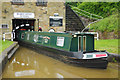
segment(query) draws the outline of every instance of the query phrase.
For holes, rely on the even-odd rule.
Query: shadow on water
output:
[[[72,78],[76,78],[76,79],[77,80],[77,78],[82,78],[81,80],[89,80],[87,79],[82,79],[85,78],[97,78],[96,80],[99,78],[110,78],[110,79],[112,78],[118,78],[118,71],[117,67],[113,68],[110,67],[117,64],[115,64],[109,63],[108,68],[106,69],[95,69],[79,67],[74,66],[66,64],[60,61],[54,59],[50,57],[40,54],[36,53],[37,52],[30,50],[32,49],[28,49],[24,47],[20,47],[16,52],[16,53],[8,62],[3,73],[3,78],[59,78],[58,80],[63,80],[63,78]],[[8,79],[4,79],[6,80]],[[10,79],[12,80],[14,79]],[[51,79],[53,80],[55,79]],[[70,80],[72,79],[68,79]],[[110,80],[108,79],[106,79],[108,80]]]

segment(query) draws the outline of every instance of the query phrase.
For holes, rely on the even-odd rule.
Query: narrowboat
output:
[[[89,33],[63,33],[47,32],[30,31],[19,31],[18,36],[18,40],[19,44],[27,47],[31,48],[36,51],[42,53],[46,55],[54,58],[64,62],[67,63],[74,65],[81,66],[89,68],[97,68],[106,69],[108,64],[108,59],[107,61],[108,53],[105,51],[98,51],[94,49],[94,35]]]

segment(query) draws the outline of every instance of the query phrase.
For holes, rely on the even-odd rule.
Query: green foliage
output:
[[[120,3],[118,2],[80,2],[76,3],[68,3],[73,6],[77,6],[78,8],[86,11],[90,13],[105,17],[109,16],[117,12],[118,12],[119,7]]]
[[[117,33],[118,31],[118,14],[114,15],[112,15],[106,18],[103,18],[105,19],[98,21],[100,22],[95,23],[90,26],[90,30],[99,31],[104,32],[105,31],[109,32],[113,32],[113,31]]]
[[[77,8],[77,3],[79,2],[67,2],[65,3],[73,6],[76,6]]]
[[[115,56],[112,61],[115,62],[117,62],[117,59],[116,61]]]
[[[94,15],[92,14],[79,9],[76,7],[72,7],[72,8],[79,16],[83,16],[90,19],[95,19],[96,20],[104,18],[96,15]]]

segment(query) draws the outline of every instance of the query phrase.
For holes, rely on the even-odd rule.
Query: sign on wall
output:
[[[58,26],[62,26],[63,22],[63,17],[55,16],[51,16],[49,17],[50,21],[50,26],[55,26],[53,27]]]
[[[34,13],[27,13],[19,12],[15,12],[14,14],[14,18],[34,18],[35,17]]]

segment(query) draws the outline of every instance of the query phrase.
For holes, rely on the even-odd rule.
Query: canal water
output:
[[[106,69],[94,69],[90,68],[78,67],[63,63],[64,62],[59,61],[47,56],[37,53],[34,51],[24,47],[20,47],[16,52],[15,54],[8,62],[3,73],[3,78],[118,78],[118,65],[114,63],[113,65],[113,63],[109,63],[108,68]]]

